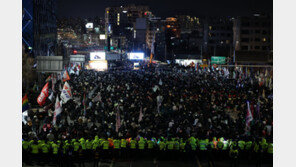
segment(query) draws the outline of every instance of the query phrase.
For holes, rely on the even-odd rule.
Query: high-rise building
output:
[[[57,47],[57,34],[56,11],[56,0],[23,0],[23,40],[27,47],[32,48],[32,52],[34,56],[45,56],[56,55]]]
[[[125,47],[129,50],[135,49],[141,47],[139,48],[145,49],[146,28],[143,28],[143,26],[140,26],[141,28],[140,29],[138,25],[145,25],[147,20],[145,19],[152,16],[152,14],[149,10],[149,6],[142,6],[128,5],[130,6],[111,7],[107,7],[105,10],[105,33],[108,39],[107,38],[107,43],[111,43],[111,38],[118,39],[124,37],[126,40],[125,44],[129,47]],[[144,44],[143,42],[142,38],[143,40],[144,38]],[[143,18],[144,19],[139,19],[139,18]],[[107,45],[110,46],[110,44]]]
[[[246,17],[239,17],[235,18],[233,28],[234,35],[233,38],[233,44],[235,48],[237,60],[235,61],[247,62],[249,58],[250,62],[260,62],[264,63],[272,61],[273,39],[273,20],[271,15],[265,14],[261,14],[257,13],[252,16]]]
[[[180,29],[181,33],[191,33],[192,31],[196,31],[200,29],[200,18],[194,16],[184,15],[179,15],[176,17],[180,26]]]

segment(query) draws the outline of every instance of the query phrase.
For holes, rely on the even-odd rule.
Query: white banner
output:
[[[72,97],[71,89],[68,83],[66,81],[63,88],[63,89],[61,93],[61,98],[63,102],[64,103],[66,103],[69,99],[73,98]]]

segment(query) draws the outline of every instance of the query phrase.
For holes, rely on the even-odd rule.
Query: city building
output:
[[[35,56],[49,56],[56,55],[57,51],[57,32],[56,9],[56,0],[42,0],[44,1],[36,0],[23,0],[23,27],[22,32],[23,41],[26,45],[26,48],[29,48],[31,53]]]
[[[107,39],[107,44],[109,51],[111,46],[110,44],[112,37],[114,42],[115,39],[121,39],[123,38],[127,41],[125,42],[126,46],[121,46],[129,50],[140,49],[145,50],[146,46],[145,42],[146,36],[146,24],[147,18],[153,16],[149,10],[149,6],[143,6],[127,5],[129,6],[111,7],[107,7],[105,10],[105,32]],[[117,43],[122,43],[118,41]]]
[[[232,48],[233,34],[233,29],[232,31],[233,23],[233,18],[231,17],[226,17],[220,16],[222,17],[205,17],[203,21],[204,31],[203,29],[204,33],[203,39],[204,37],[203,51],[208,58],[212,56],[223,56],[230,57],[232,53],[233,47]]]
[[[236,61],[244,63],[249,59],[249,63],[272,63],[273,37],[273,20],[271,15],[265,14],[261,14],[257,13],[253,15],[248,17],[239,17],[235,18],[233,28],[234,35],[233,38],[233,44],[235,47],[235,51]]]
[[[200,18],[194,16],[184,15],[177,15],[176,17],[180,26],[180,29],[181,33],[191,33],[192,31],[196,31],[200,29],[201,28],[200,19]]]

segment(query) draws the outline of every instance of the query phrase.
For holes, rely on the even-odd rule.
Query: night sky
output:
[[[153,13],[158,17],[164,17],[173,16],[177,14],[186,14],[198,16],[236,16],[249,15],[255,11],[260,11],[270,13],[272,13],[273,4],[273,0],[57,0],[58,2],[57,6],[58,10],[58,17],[73,17],[90,18],[98,16],[103,18],[104,14],[105,8],[111,6],[117,6],[129,4],[144,5],[148,5]]]

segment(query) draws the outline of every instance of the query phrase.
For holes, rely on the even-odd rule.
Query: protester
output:
[[[23,124],[23,138],[27,141],[36,139],[50,141],[79,139],[83,138],[91,140],[98,136],[105,139],[110,138],[116,139],[116,148],[120,148],[120,139],[137,138],[176,138],[188,139],[192,137],[200,139],[211,139],[215,137],[220,138],[241,140],[247,137],[259,138],[264,137],[268,140],[272,139],[273,122],[272,83],[261,84],[260,74],[244,72],[236,69],[233,73],[225,69],[196,69],[179,67],[164,69],[147,68],[135,71],[127,70],[114,70],[106,72],[98,72],[90,70],[80,70],[79,75],[73,74],[63,81],[59,80],[55,83],[48,81],[47,97],[53,92],[53,100],[45,99],[42,110],[35,112],[28,110],[27,124]],[[101,155],[95,147],[94,149],[97,156]],[[140,140],[141,148],[146,144]],[[90,151],[85,151],[84,154]]]

